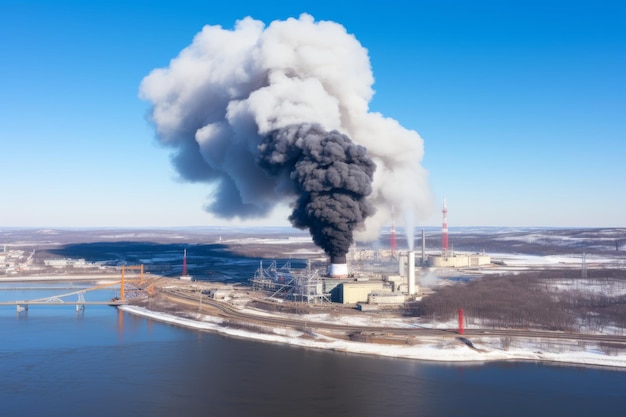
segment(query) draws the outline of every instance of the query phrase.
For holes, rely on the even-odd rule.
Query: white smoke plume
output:
[[[369,240],[376,238],[381,227],[390,223],[390,207],[395,206],[400,218],[422,218],[431,210],[432,201],[426,172],[420,164],[423,156],[423,141],[416,132],[402,127],[397,121],[369,111],[368,104],[373,95],[373,78],[367,51],[342,25],[328,21],[316,21],[307,13],[297,18],[273,22],[268,26],[249,17],[237,22],[233,31],[217,26],[205,26],[167,67],[153,70],[140,84],[140,97],[152,103],[150,115],[161,143],[174,149],[172,160],[183,180],[211,184],[211,195],[207,210],[223,218],[248,218],[265,216],[278,204],[294,204],[298,197],[286,175],[274,176],[258,164],[259,146],[279,130],[304,124],[318,126],[326,132],[336,131],[367,150],[367,154],[376,165],[368,201],[375,210],[356,230],[358,239]]]

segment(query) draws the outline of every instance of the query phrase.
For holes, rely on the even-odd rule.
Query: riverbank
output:
[[[314,321],[310,321],[310,326],[296,329],[266,325],[252,325],[246,326],[236,325],[217,316],[187,311],[177,313],[156,311],[144,307],[130,305],[117,307],[128,313],[191,329],[213,332],[227,336],[264,342],[277,343],[306,348],[330,350],[340,352],[442,362],[469,362],[480,363],[498,361],[528,361],[562,363],[571,365],[612,367],[626,370],[626,352],[622,349],[612,349],[592,343],[532,340],[522,338],[487,336],[468,339],[459,337],[441,336],[420,337],[417,341],[407,344],[367,343],[350,340],[315,331]]]

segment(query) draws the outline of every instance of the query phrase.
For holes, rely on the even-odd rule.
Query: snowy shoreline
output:
[[[339,352],[419,360],[424,361],[482,363],[500,361],[555,363],[582,366],[594,366],[617,368],[622,371],[626,371],[626,353],[611,355],[602,352],[599,348],[590,346],[579,351],[566,351],[548,352],[536,348],[543,347],[541,341],[536,344],[528,343],[523,346],[515,346],[514,342],[506,350],[499,346],[499,338],[490,337],[472,338],[473,349],[455,338],[432,337],[421,339],[419,344],[411,345],[392,345],[341,340],[311,332],[307,333],[292,329],[278,328],[267,326],[258,326],[259,332],[224,326],[222,319],[202,314],[194,314],[192,319],[146,309],[138,306],[125,305],[117,307],[125,312],[166,323],[192,329],[212,332],[227,336],[262,342],[277,343],[300,347],[329,350]],[[555,343],[549,343],[553,347]]]

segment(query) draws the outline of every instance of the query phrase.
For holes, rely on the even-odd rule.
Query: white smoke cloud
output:
[[[316,22],[310,15],[304,14],[299,17],[273,22],[268,26],[249,17],[237,22],[233,31],[217,26],[205,26],[189,45],[167,67],[153,70],[140,84],[140,97],[152,103],[151,117],[161,143],[176,149],[172,159],[183,180],[211,183],[215,187],[207,210],[226,218],[265,217],[276,205],[295,200],[292,186],[281,177],[271,177],[257,164],[258,146],[269,132],[292,125],[307,123],[318,124],[327,131],[336,130],[348,136],[357,144],[365,146],[376,165],[370,201],[377,211],[365,220],[365,227],[356,237],[365,240],[377,238],[380,227],[390,224],[390,208],[395,205],[399,220],[410,218],[409,225],[428,214],[432,205],[427,173],[420,163],[423,157],[423,141],[415,131],[405,129],[395,120],[368,111],[368,104],[373,95],[373,78],[367,50],[339,24],[327,21]]]

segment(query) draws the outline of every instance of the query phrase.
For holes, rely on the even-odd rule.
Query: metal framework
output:
[[[125,271],[128,270],[139,270],[140,272],[140,282],[144,282],[144,265],[142,264],[140,265],[133,265],[129,266],[125,265],[122,265],[121,274],[120,295],[120,299],[121,301],[125,301]]]
[[[283,266],[278,267],[276,261],[272,261],[269,267],[264,268],[262,260],[252,280],[253,290],[269,292],[269,298],[274,298],[278,297],[294,301],[300,301],[310,303],[325,302],[329,302],[329,294],[323,293],[323,282],[317,270],[312,270],[308,261],[306,270],[293,271],[288,260]]]

